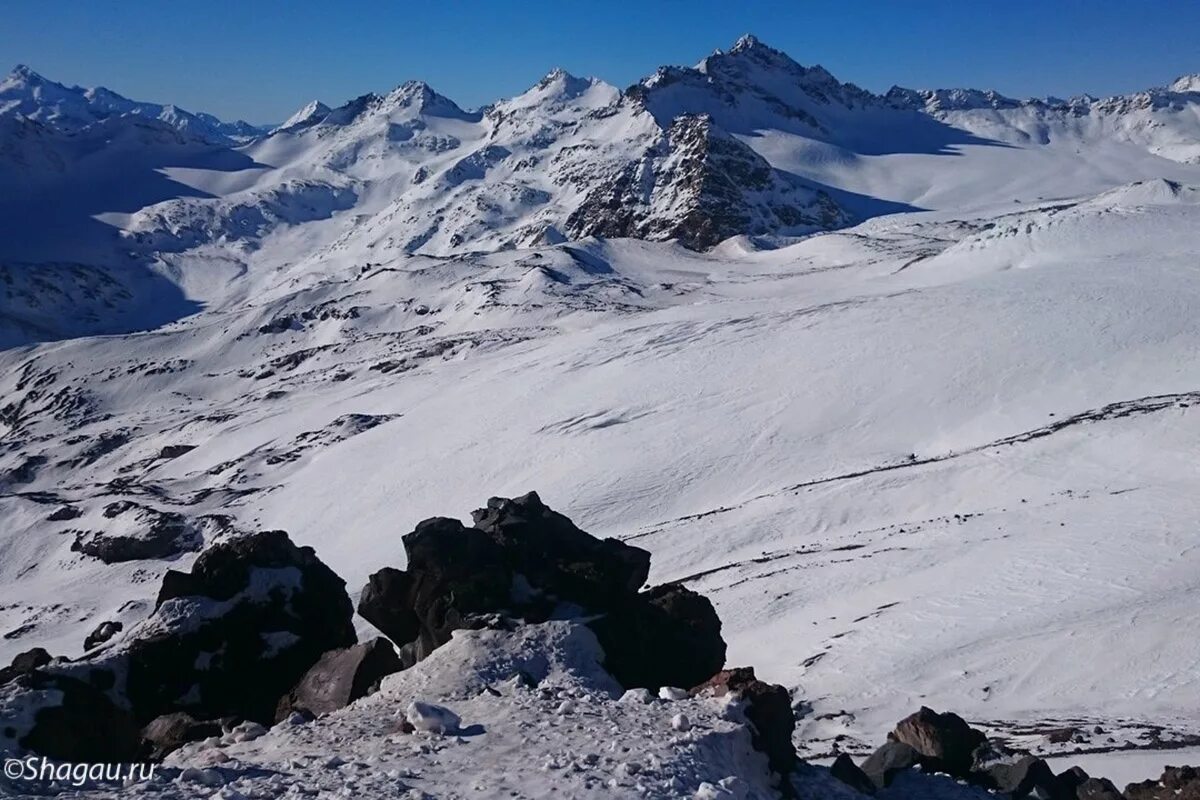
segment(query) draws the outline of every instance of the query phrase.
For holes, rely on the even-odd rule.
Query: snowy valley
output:
[[[649,551],[648,584],[685,587],[712,601],[731,667],[752,665],[759,680],[786,688],[794,718],[798,797],[858,796],[821,766],[846,753],[861,763],[905,717],[923,706],[959,714],[998,744],[1127,784],[1200,759],[1200,548],[1200,76],[1125,97],[1021,100],[973,90],[867,92],[747,37],[689,67],[665,67],[625,90],[556,70],[521,95],[468,111],[420,82],[335,105],[315,100],[278,127],[262,128],[53,82],[22,66],[0,82],[0,665],[41,646],[67,676],[166,626],[164,573],[190,570],[201,551],[281,529],[343,581],[352,602],[382,566],[405,568],[407,533],[430,517],[463,515],[486,499],[533,492],[588,533]],[[348,708],[241,736],[228,730],[169,755],[165,781],[128,787],[147,796],[302,796],[302,786],[374,796],[772,797],[780,789],[741,709],[710,693],[635,692],[601,668],[603,648],[579,621],[552,614],[514,630],[464,630]],[[392,731],[412,700],[442,704],[484,732]],[[879,797],[985,797],[987,788],[906,771]],[[359,614],[329,649],[380,634]],[[85,657],[84,639],[106,621],[115,635]]]

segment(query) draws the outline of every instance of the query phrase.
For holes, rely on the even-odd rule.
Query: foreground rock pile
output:
[[[342,580],[317,559],[311,548],[296,547],[282,531],[256,533],[213,546],[198,557],[190,572],[167,571],[151,617],[126,631],[110,628],[88,640],[88,653],[73,661],[37,650],[24,654],[0,674],[0,709],[11,723],[1,731],[0,747],[74,761],[159,759],[191,741],[252,734],[274,724],[327,714],[375,692],[384,677],[426,659],[463,629],[508,631],[553,619],[576,619],[587,626],[603,651],[603,667],[620,688],[744,698],[749,718],[756,723],[754,743],[783,775],[795,764],[790,699],[785,689],[758,681],[749,668],[724,672],[726,646],[711,602],[680,585],[643,588],[649,572],[649,553],[613,539],[597,540],[530,494],[516,499],[494,499],[474,514],[472,527],[444,517],[427,520],[403,538],[407,567],[380,569],[361,592],[358,612],[390,638],[356,643],[352,605]]]
[[[1043,800],[1158,800],[1165,798],[1200,797],[1200,775],[1190,767],[1169,768],[1160,780],[1129,785],[1123,793],[1108,779],[1090,776],[1082,769],[1075,766],[1056,775],[1047,762],[1033,755],[1013,751],[988,740],[987,736],[954,713],[940,713],[924,707],[900,722],[890,734],[886,743],[858,766],[847,754],[840,755],[830,768],[833,776],[860,793],[873,795],[890,787],[898,777],[914,769],[930,774],[944,774],[970,785],[1014,798],[1039,798]]]
[[[387,636],[358,643],[346,584],[307,548],[295,546],[280,530],[247,535],[212,546],[187,571],[166,572],[151,616],[129,629],[106,623],[88,637],[85,656],[71,661],[34,648],[0,671],[0,751],[74,762],[163,761],[159,783],[135,788],[148,795],[192,797],[230,786],[269,798],[302,785],[329,791],[424,797],[398,774],[425,773],[426,785],[444,788],[478,774],[518,795],[553,796],[562,785],[583,796],[731,798],[786,797],[975,797],[979,791],[1046,800],[1200,800],[1200,775],[1191,767],[1171,768],[1160,780],[1130,785],[1124,792],[1076,767],[1056,774],[1043,759],[1006,749],[956,715],[923,708],[899,723],[881,748],[859,764],[842,754],[827,771],[800,763],[795,750],[793,701],[785,687],[764,683],[750,667],[726,668],[721,623],[709,600],[674,584],[645,588],[651,555],[617,540],[593,538],[531,494],[515,499],[492,498],[468,526],[446,517],[427,520],[402,538],[407,566],[380,568],[360,593],[357,612]],[[351,755],[361,759],[353,777],[342,773]],[[482,763],[517,754],[520,764]]]
[[[535,493],[515,499],[492,498],[486,508],[475,512],[473,528],[446,517],[427,520],[403,538],[408,567],[404,570],[386,568],[372,575],[358,605],[358,612],[397,643],[407,667],[445,643],[454,629],[496,626],[508,618],[537,623],[555,616],[596,617],[589,623],[604,649],[606,669],[625,687],[694,686],[724,667],[725,650],[720,621],[709,600],[679,585],[666,585],[639,592],[649,573],[650,553],[614,539],[597,540],[543,504]]]

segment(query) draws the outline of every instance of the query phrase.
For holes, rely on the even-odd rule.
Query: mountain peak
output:
[[[314,99],[297,111],[286,121],[274,129],[272,133],[279,131],[315,125],[330,115],[331,109],[323,103]]]
[[[1171,91],[1179,93],[1200,93],[1200,73],[1180,76],[1169,87]]]
[[[6,82],[10,81],[24,83],[45,83],[46,81],[43,77],[26,64],[16,64],[6,78]]]
[[[732,53],[738,53],[758,48],[772,49],[762,43],[762,41],[752,34],[745,34],[734,43],[729,52]]]
[[[545,88],[558,83],[569,85],[583,81],[588,82],[575,76],[560,67],[555,67],[542,78],[537,84],[537,88]]]

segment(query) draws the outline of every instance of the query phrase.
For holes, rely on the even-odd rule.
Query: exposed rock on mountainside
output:
[[[790,695],[784,687],[766,683],[756,678],[753,667],[743,667],[721,671],[691,690],[691,694],[710,694],[716,697],[731,697],[745,703],[745,715],[753,726],[752,739],[756,748],[766,754],[772,770],[784,779],[784,786],[789,785],[785,777],[790,775],[798,762],[793,740],[795,721]]]
[[[693,686],[723,667],[725,652],[718,618],[708,600],[681,586],[662,586],[638,593],[649,571],[649,553],[613,539],[597,540],[577,528],[565,517],[546,507],[534,492],[516,499],[492,498],[486,508],[473,512],[474,528],[444,517],[424,521],[403,538],[408,567],[403,571],[388,567],[374,574],[360,596],[358,612],[396,642],[407,665],[419,661],[447,642],[456,629],[504,625],[504,617],[539,622],[573,608],[575,614],[602,615],[591,624],[606,654],[606,667],[624,687]]]
[[[951,713],[939,713],[923,706],[918,712],[902,720],[889,735],[889,739],[908,745],[923,757],[928,765],[958,777],[965,777],[972,769],[975,751],[986,742],[986,736],[982,732],[972,728],[958,715]]]
[[[1168,767],[1157,781],[1149,780],[1140,783],[1130,784],[1124,792],[1128,800],[1200,800],[1200,769],[1188,766],[1181,767]]]
[[[608,182],[592,189],[566,222],[566,230],[574,236],[634,237],[655,240],[674,239],[693,249],[707,249],[734,235],[798,234],[844,226],[849,218],[826,193],[803,187],[795,177],[780,172],[746,145],[718,128],[709,115],[682,115],[673,120],[662,144],[638,163],[628,165]]]

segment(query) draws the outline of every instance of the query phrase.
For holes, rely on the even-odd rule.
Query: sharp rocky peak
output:
[[[26,64],[17,64],[11,71],[7,77],[11,79],[26,81],[36,81],[41,82],[46,80],[43,77]]]

